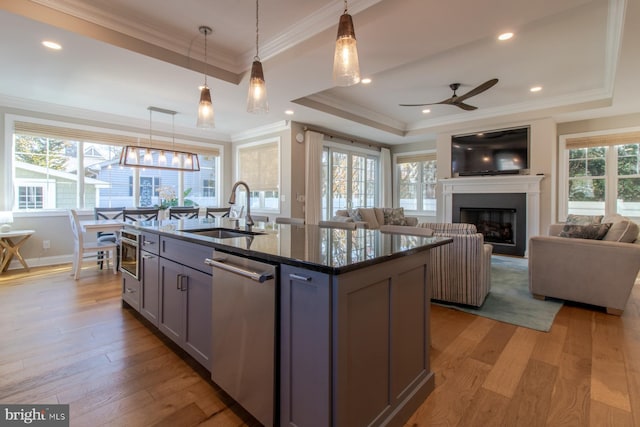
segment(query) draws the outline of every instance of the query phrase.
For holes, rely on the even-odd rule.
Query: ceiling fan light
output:
[[[350,86],[360,82],[360,73],[355,33],[352,16],[345,12],[340,18],[338,29],[334,58],[333,75],[334,83],[339,86]]]
[[[267,99],[266,85],[265,83],[263,69],[262,65],[258,58],[256,57],[253,62],[251,72],[247,102],[247,111],[251,113],[261,114],[262,113],[268,113],[269,109]]]
[[[197,128],[214,128],[215,126],[214,113],[211,98],[210,90],[208,86],[204,86],[201,90],[198,111]]]

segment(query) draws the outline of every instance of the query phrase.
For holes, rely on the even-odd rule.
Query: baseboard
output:
[[[26,263],[30,268],[64,264],[72,263],[73,255],[60,255],[56,256],[32,258],[25,259]],[[8,270],[23,269],[22,265],[17,259],[13,259],[10,264]]]

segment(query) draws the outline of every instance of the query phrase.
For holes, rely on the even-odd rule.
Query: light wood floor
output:
[[[70,403],[71,426],[231,426],[254,425],[255,421],[194,369],[187,358],[180,357],[126,309],[122,309],[120,301],[120,277],[91,267],[83,270],[80,281],[71,280],[69,266],[32,269],[29,274],[14,270],[0,276],[0,403]],[[436,375],[436,389],[405,426],[640,426],[640,285],[635,288],[623,317],[615,317],[596,310],[564,305],[549,333],[539,332],[436,306],[432,307],[432,365]]]

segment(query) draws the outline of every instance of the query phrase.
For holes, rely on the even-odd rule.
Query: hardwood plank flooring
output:
[[[122,308],[120,300],[120,276],[91,266],[82,271],[81,280],[73,281],[69,265],[21,270],[0,274],[0,403],[69,403],[72,426],[204,426],[229,427],[257,425],[256,421],[210,381],[188,356],[174,350],[172,344],[146,327],[130,310]],[[611,316],[594,307],[566,305],[560,311],[549,334],[526,329],[438,306],[432,306],[431,360],[436,380],[436,389],[406,423],[405,427],[431,426],[640,426],[640,286],[635,286],[623,317]]]

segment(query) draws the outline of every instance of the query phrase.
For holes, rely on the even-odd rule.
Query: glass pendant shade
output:
[[[267,99],[266,85],[265,83],[263,70],[261,62],[257,58],[253,61],[251,73],[247,103],[247,111],[251,113],[268,113],[269,109]]]
[[[214,114],[210,91],[209,87],[205,85],[201,88],[200,99],[198,110],[198,114],[197,125],[198,128],[215,128]]]
[[[333,75],[334,83],[339,86],[350,86],[360,82],[360,73],[355,34],[352,17],[347,12],[340,16],[337,38],[334,59]]]

